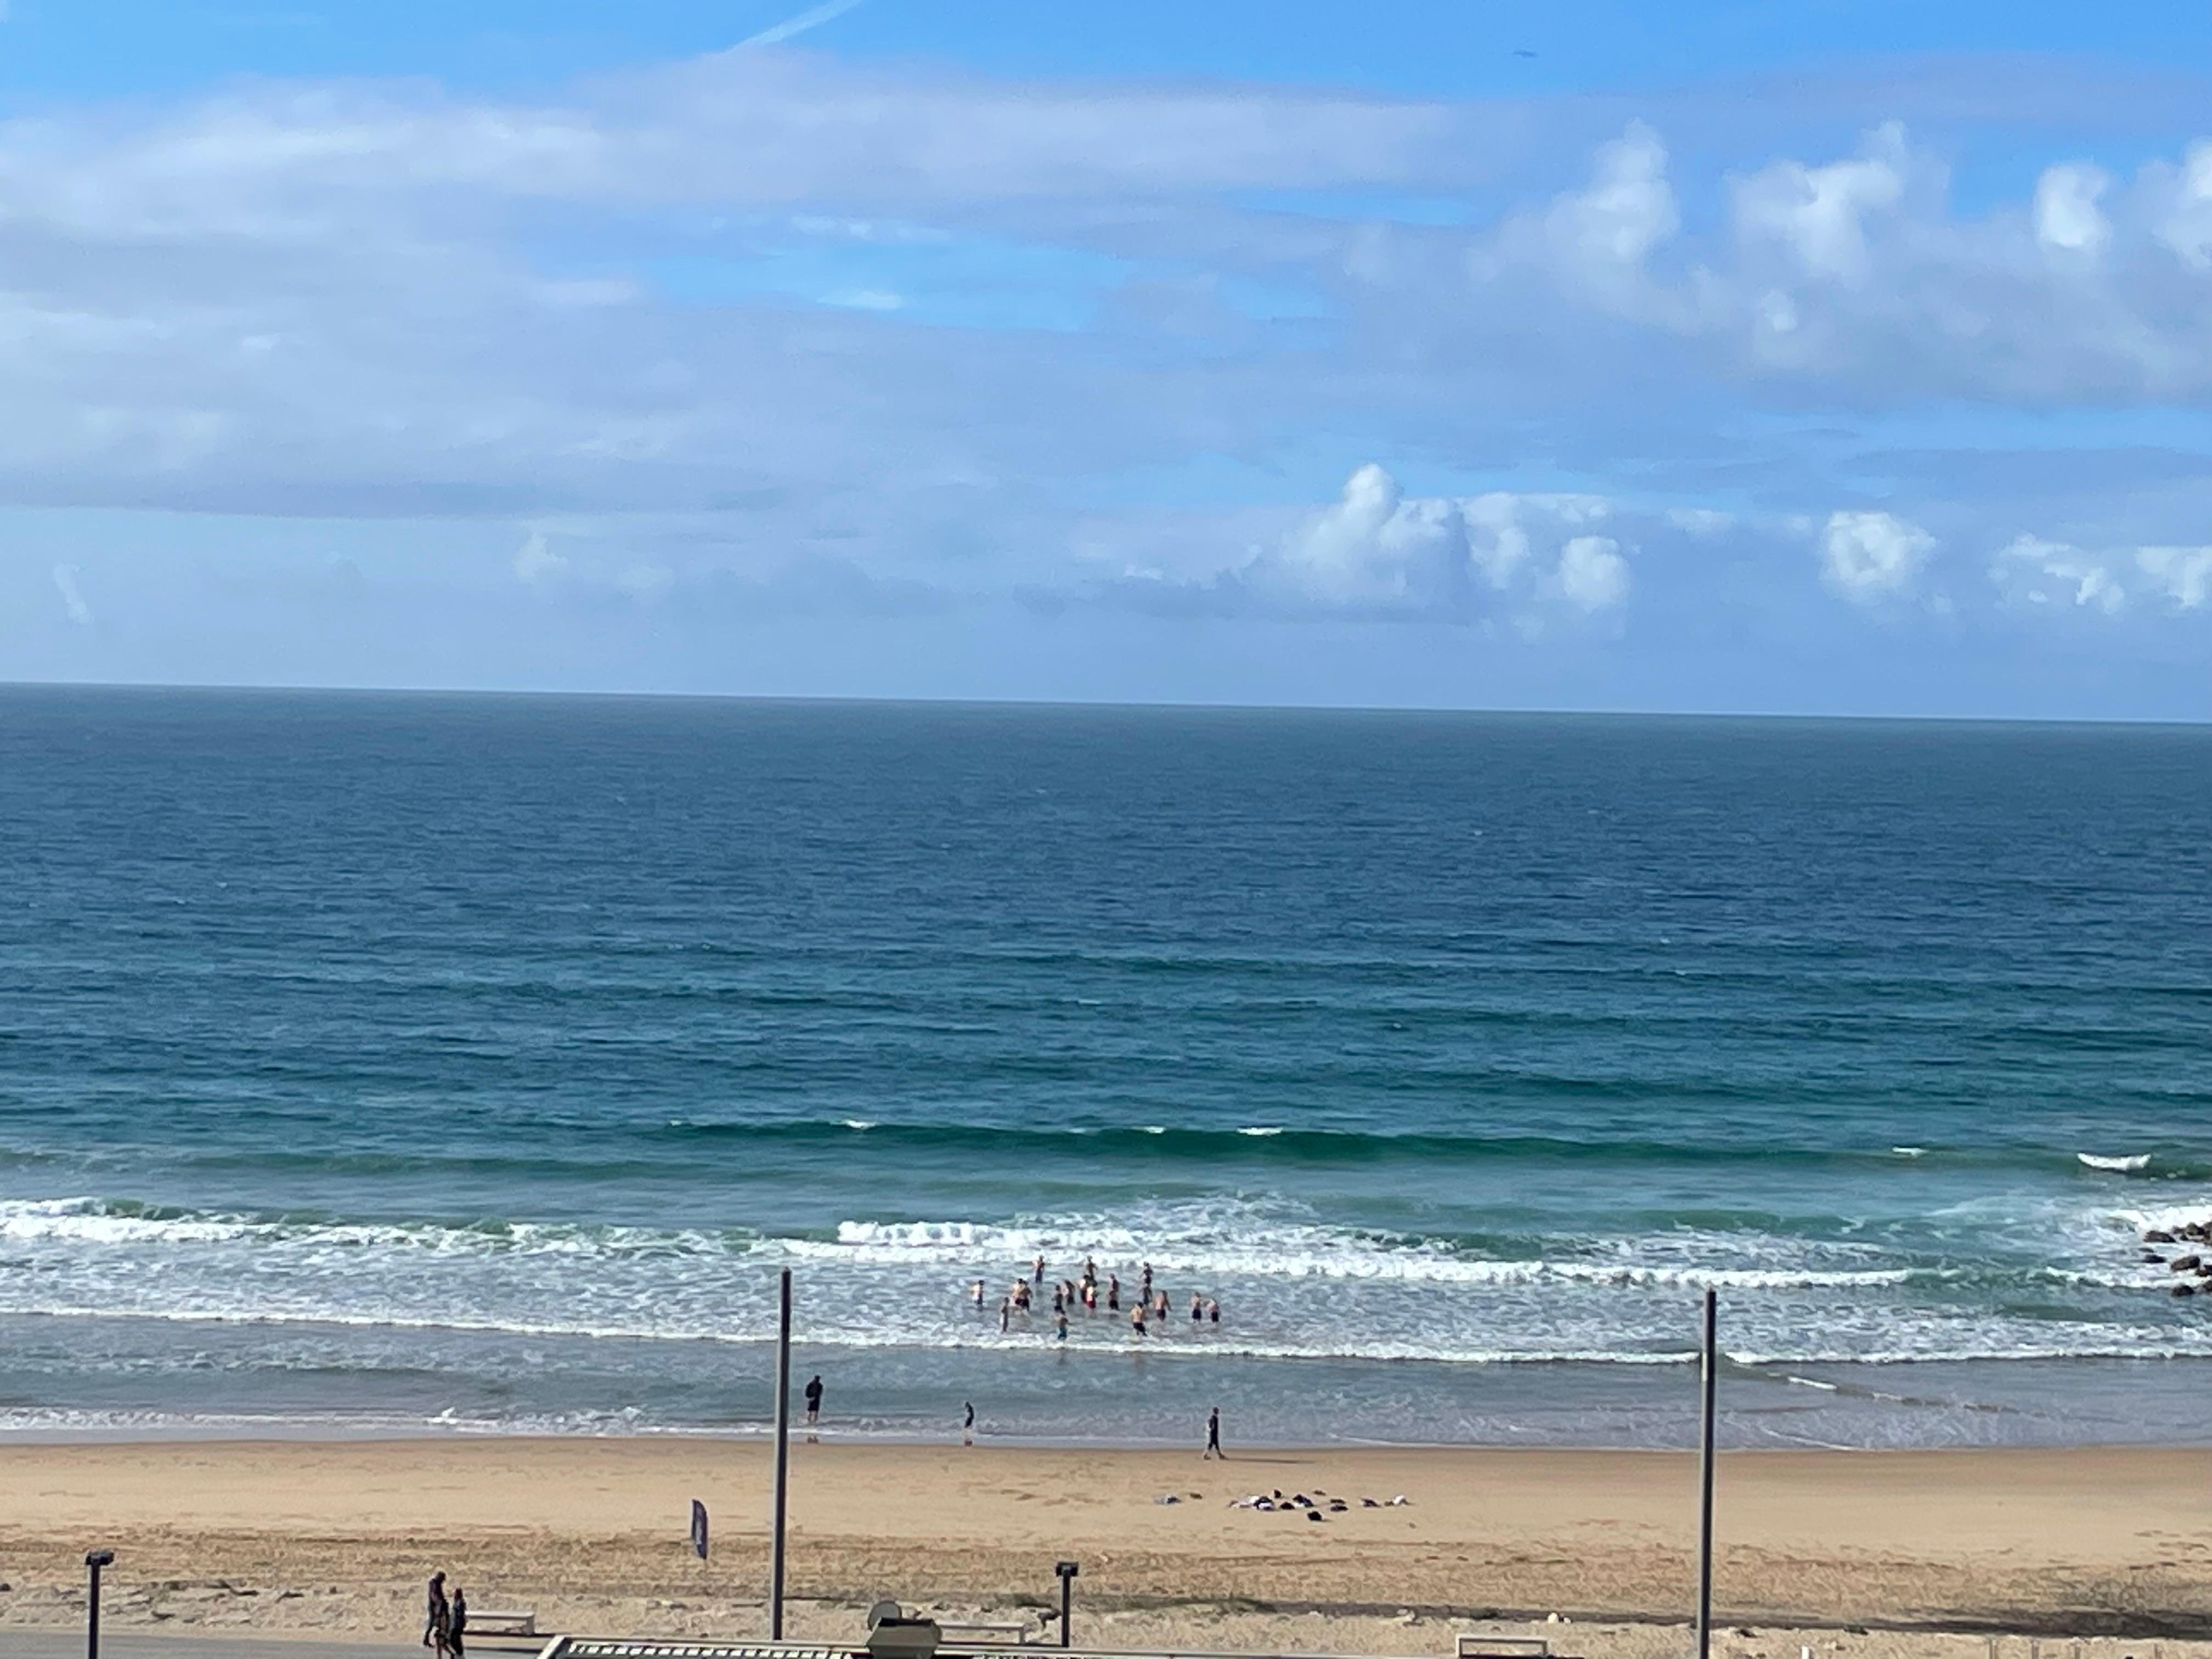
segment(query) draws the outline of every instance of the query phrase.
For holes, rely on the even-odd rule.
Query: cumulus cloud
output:
[[[2197,611],[2212,599],[2212,547],[2149,546],[2137,550],[2136,562],[2154,587],[2173,609]]]
[[[54,565],[52,570],[52,580],[61,600],[64,613],[71,623],[80,627],[91,627],[94,620],[93,612],[82,591],[76,566],[65,562]]]
[[[1794,160],[1779,161],[1736,185],[1734,193],[1735,220],[1739,235],[1778,245],[1812,276],[1848,283],[1862,283],[1868,276],[1869,221],[1897,207],[1904,198],[1911,159],[1902,125],[1889,122],[1871,133],[1860,156],[1812,167]]]
[[[1619,544],[1608,537],[1584,536],[1571,539],[1561,550],[1557,572],[1558,585],[1568,603],[1586,614],[1620,605],[1627,598],[1630,584],[1629,567],[1619,550]]]
[[[2012,605],[2027,608],[2089,610],[2112,616],[2124,608],[2126,593],[2106,560],[2074,546],[2024,534],[2002,550],[1992,562],[1989,575],[2002,597]]]
[[[1609,503],[1585,495],[1492,492],[1473,496],[1408,497],[1388,470],[1370,463],[1350,476],[1338,501],[1302,519],[1270,546],[1261,546],[1233,567],[1186,590],[1245,603],[1276,614],[1454,621],[1510,620],[1525,631],[1547,606],[1584,616],[1616,610],[1626,602],[1631,585],[1628,562],[1615,538],[1576,533],[1609,515]]]
[[[1857,604],[1874,604],[1910,593],[1936,543],[1934,538],[1917,526],[1883,511],[1837,511],[1829,516],[1820,540],[1822,579],[1836,592]]]
[[[550,550],[544,532],[533,529],[513,558],[513,568],[518,580],[527,586],[537,586],[556,580],[568,568],[569,562],[566,556]]]
[[[2094,254],[2102,251],[2112,237],[2112,226],[2098,204],[2112,182],[2102,169],[2085,163],[2066,163],[2046,168],[2039,179],[2032,207],[2037,239],[2046,247],[2072,253]]]

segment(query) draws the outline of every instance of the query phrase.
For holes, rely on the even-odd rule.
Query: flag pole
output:
[[[780,1283],[780,1310],[776,1359],[773,1516],[770,1559],[769,1639],[780,1641],[784,1638],[783,1608],[786,1565],[786,1532],[790,1400],[789,1394],[792,1317],[792,1273],[788,1267],[781,1269]]]
[[[1697,1650],[1698,1659],[1711,1659],[1713,1559],[1716,1397],[1717,1371],[1717,1293],[1710,1286],[1704,1291],[1701,1373],[1700,1509],[1697,1624]]]

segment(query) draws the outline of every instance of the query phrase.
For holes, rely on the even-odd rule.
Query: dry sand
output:
[[[884,1595],[965,1616],[1030,1620],[1054,1597],[1055,1559],[1079,1560],[1078,1638],[1097,1644],[1439,1655],[1457,1629],[1536,1626],[1561,1651],[1629,1659],[1682,1652],[1693,1583],[1695,1461],[1682,1455],[1474,1449],[1255,1451],[1221,1465],[1164,1452],[830,1444],[794,1446],[790,1578],[796,1634],[855,1635],[861,1606]],[[83,1549],[114,1546],[106,1617],[116,1626],[411,1638],[423,1577],[443,1566],[483,1606],[532,1606],[543,1628],[645,1634],[761,1632],[769,1459],[760,1444],[699,1439],[443,1439],[406,1442],[166,1443],[0,1448],[0,1625],[70,1625],[81,1618]],[[1890,1453],[1747,1451],[1722,1460],[1717,1595],[1727,1659],[1924,1655],[1986,1659],[1988,1631],[2015,1633],[1999,1657],[2072,1659],[2063,1639],[2106,1635],[2081,1655],[2199,1656],[2179,1638],[2212,1632],[2212,1450],[2083,1449]],[[1275,1489],[1346,1497],[1356,1506],[1322,1522],[1229,1508],[1237,1494]],[[685,1545],[690,1499],[713,1513],[714,1558],[701,1564]],[[1403,1492],[1406,1507],[1358,1508]]]

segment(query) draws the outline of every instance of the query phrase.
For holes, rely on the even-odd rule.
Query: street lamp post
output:
[[[87,1640],[87,1659],[98,1659],[101,1581],[102,1570],[114,1561],[114,1553],[111,1548],[87,1552],[84,1559],[88,1575]]]
[[[1060,1581],[1060,1645],[1066,1649],[1072,1645],[1071,1621],[1073,1583],[1079,1571],[1079,1565],[1075,1561],[1063,1560],[1056,1563],[1055,1571]]]

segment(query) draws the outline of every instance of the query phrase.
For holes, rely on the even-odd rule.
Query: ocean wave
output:
[[[191,1212],[82,1196],[61,1199],[0,1200],[0,1242],[70,1245],[134,1252],[165,1248],[202,1253],[223,1246],[260,1247],[296,1261],[358,1261],[366,1251],[404,1257],[725,1258],[945,1268],[951,1274],[1021,1269],[1042,1254],[1064,1275],[1086,1254],[1131,1278],[1147,1261],[1163,1274],[1236,1277],[1275,1282],[1316,1279],[1497,1286],[1562,1283],[1653,1289],[1864,1289],[1942,1280],[1958,1275],[1954,1267],[1811,1262],[1773,1266],[1641,1257],[1632,1242],[1593,1258],[1478,1255],[1451,1242],[1336,1227],[1298,1219],[1239,1200],[1134,1206],[1122,1214],[1091,1213],[1010,1222],[843,1220],[831,1239],[765,1236],[745,1230],[661,1229],[521,1221],[382,1223]],[[1671,1234],[1654,1242],[1679,1255],[1686,1240]]]
[[[2075,1157],[2083,1166],[2094,1170],[2110,1172],[2136,1173],[2148,1170],[2152,1163],[2152,1156],[2148,1153],[2107,1156],[2077,1151]]]

